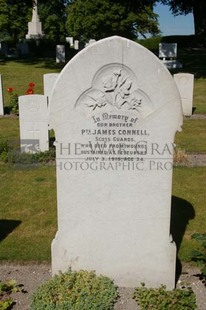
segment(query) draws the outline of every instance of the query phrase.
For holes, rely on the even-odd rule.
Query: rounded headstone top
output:
[[[155,55],[147,49],[136,42],[117,36],[112,36],[93,43],[80,52],[64,67],[57,80],[51,96],[50,105],[50,127],[55,129],[65,121],[72,123],[77,119],[93,116],[103,112],[112,111],[136,114],[139,119],[146,119],[155,115],[163,108],[168,110],[168,119],[173,118],[171,125],[175,130],[179,130],[182,124],[182,109],[180,96],[173,78],[167,69]]]

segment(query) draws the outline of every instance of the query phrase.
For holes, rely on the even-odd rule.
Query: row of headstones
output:
[[[29,47],[28,43],[24,40],[22,40],[16,45],[16,49],[11,49],[6,42],[0,42],[0,54],[5,55],[8,57],[13,57],[24,56],[29,54]]]
[[[92,39],[88,40],[90,41],[84,45],[78,40],[74,40],[73,37],[66,37],[66,43],[67,41],[70,45],[72,47],[77,51],[94,43],[97,40]],[[18,43],[14,54],[13,55],[14,56],[24,55],[28,55],[29,53],[29,46],[27,42],[25,41],[23,41]],[[66,60],[65,45],[57,45],[56,48],[56,62],[59,63],[65,63]],[[9,56],[13,56],[9,51],[9,49],[7,43],[3,42],[0,42],[0,53]]]
[[[90,41],[84,45],[78,40],[73,40],[73,37],[67,37],[66,40],[70,45],[72,47],[77,51],[83,49],[85,47],[87,47],[96,42],[96,40],[92,39],[88,40]],[[66,61],[66,56],[65,45],[57,45],[56,48],[56,63],[65,63]]]

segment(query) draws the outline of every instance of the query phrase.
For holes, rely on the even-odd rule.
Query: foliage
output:
[[[0,161],[2,161],[6,163],[7,161],[8,163],[8,157],[9,147],[8,140],[4,141],[0,141]]]
[[[10,100],[9,105],[10,111],[11,111],[16,114],[18,114],[19,110],[18,101],[18,96],[15,92],[14,94],[14,89],[12,87],[8,87],[7,90],[10,96]],[[32,82],[30,82],[29,85],[28,89],[26,90],[26,94],[29,95],[34,94],[34,88],[35,84]]]
[[[11,280],[5,283],[1,281],[0,282],[0,310],[3,310],[10,309],[10,308],[13,304],[14,303],[12,299],[9,295],[13,292],[21,292],[22,290],[22,288],[18,285],[17,284],[15,280]]]
[[[158,288],[146,288],[144,283],[142,283],[141,287],[136,288],[133,298],[135,299],[142,310],[146,309],[149,310],[186,310],[191,310],[196,309],[196,300],[194,292],[190,289],[176,289],[169,291],[166,290],[166,286],[162,285]]]
[[[92,38],[97,40],[108,36],[117,35],[133,39],[137,37],[139,33],[144,36],[148,33],[155,35],[159,33],[157,16],[153,11],[154,0],[140,1],[133,1],[131,0],[127,1],[117,0],[113,1],[107,0],[74,0],[68,5],[67,16],[67,21],[66,25],[68,33],[78,39],[84,41],[88,41]]]
[[[7,162],[9,162],[11,164],[16,164],[24,166],[32,165],[40,163],[48,163],[54,160],[55,158],[55,151],[54,149],[50,149],[50,150],[44,152],[40,152],[32,154],[28,153],[20,153],[17,149],[17,151],[14,150],[9,152]]]
[[[19,140],[14,139],[9,141],[8,139],[0,141],[0,161],[5,162],[3,163],[17,164],[26,166],[28,165],[41,163],[44,164],[54,162],[56,153],[54,147],[52,147],[47,151],[43,152],[31,153],[21,153],[19,149]]]
[[[117,289],[109,278],[101,275],[97,277],[94,272],[84,271],[82,270],[78,272],[71,270],[65,273],[61,273],[50,280],[38,288],[36,292],[32,295],[31,310],[58,310],[64,309],[81,310],[108,310],[113,309],[113,306],[118,296]]]
[[[62,0],[42,0],[44,1],[39,0],[38,3],[38,10],[41,22],[42,22],[42,27],[45,34],[46,39],[50,40],[56,43],[64,42],[65,44],[66,30],[65,26],[66,20],[66,5],[68,1]]]
[[[31,59],[13,60],[8,59],[4,61],[0,61],[0,71],[3,77],[3,92],[4,96],[5,106],[8,106],[10,98],[9,92],[7,91],[7,87],[11,85],[14,89],[18,91],[18,95],[25,95],[26,89],[25,87],[28,83],[28,81],[35,81],[35,93],[39,94],[43,94],[43,81],[42,76],[47,73],[61,72],[59,68],[56,63],[55,58],[51,59],[52,58],[29,58]]]
[[[197,262],[198,266],[199,266],[203,276],[206,281],[206,233],[204,234],[194,233],[191,237],[201,243],[202,249],[202,251],[194,250],[191,253],[191,259],[196,262]]]
[[[39,162],[37,163],[48,163],[55,160],[56,152],[55,153],[55,148],[51,148],[47,151],[43,152],[39,152],[35,154],[33,154],[33,158],[37,161]]]
[[[4,141],[0,142],[0,161],[4,162],[5,163],[9,162],[11,164],[16,164],[21,165],[26,167],[26,166],[40,163],[45,164],[45,163],[49,163],[55,160],[55,150],[56,149],[52,148],[49,150],[44,152],[40,152],[32,154],[28,153],[20,153],[19,149],[17,149],[13,146],[11,144],[10,146],[8,141]]]
[[[7,88],[7,90],[9,94],[10,98],[9,103],[9,107],[10,111],[11,111],[16,114],[18,114],[18,109],[19,111],[18,104],[18,96],[15,92],[14,94],[14,89],[12,87],[8,87],[10,88]]]
[[[18,39],[23,38],[24,38],[28,28],[28,23],[29,19],[31,16],[32,0],[22,1],[24,0],[0,0],[0,30],[1,34],[4,34],[4,36],[8,36],[12,39],[10,40],[17,42]],[[30,10],[27,8],[30,7]]]
[[[150,50],[154,52],[159,50],[159,44],[161,41],[162,37],[160,36],[156,36],[154,37],[153,37],[145,39],[141,39],[137,40],[137,43],[141,44],[141,45]]]
[[[197,36],[193,35],[172,35],[168,36],[164,36],[161,38],[161,42],[164,43],[177,43],[178,48],[178,52],[180,48],[187,48],[187,52],[188,52],[188,48],[194,48],[198,46],[198,40]],[[179,54],[178,57],[179,59]]]
[[[205,38],[206,36],[206,17],[205,13],[206,9],[206,1],[204,0],[198,0],[200,1],[194,0],[161,0],[159,1],[165,4],[169,5],[172,12],[175,15],[193,13],[194,17],[195,33],[198,37],[206,42]]]
[[[19,39],[24,39],[26,34],[28,31],[28,22],[31,21],[32,13],[33,0],[0,0],[0,37],[4,39],[4,40],[10,38],[13,42],[17,43]],[[65,34],[65,22],[66,16],[65,11],[65,7],[68,1],[64,0],[38,0],[38,13],[40,17],[42,24],[43,30],[48,38],[57,42],[61,40]]]

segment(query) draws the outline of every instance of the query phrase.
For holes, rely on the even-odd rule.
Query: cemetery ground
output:
[[[1,194],[0,207],[0,280],[15,278],[19,283],[24,285],[28,293],[23,294],[19,293],[14,296],[17,302],[13,309],[28,310],[28,296],[40,283],[51,276],[50,266],[51,242],[57,230],[55,165],[53,161],[37,165],[21,165],[0,161],[0,190]],[[198,299],[199,309],[206,309],[205,288],[198,276],[199,270],[190,260],[191,250],[200,248],[199,244],[191,238],[193,233],[205,233],[206,212],[205,203],[206,157],[206,75],[203,57],[206,53],[205,51],[191,51],[190,55],[182,50],[182,55],[177,59],[188,65],[182,71],[195,73],[194,100],[194,115],[190,118],[185,118],[181,133],[176,134],[177,151],[173,177],[172,217],[171,226],[171,231],[178,248],[178,271],[182,270],[181,280],[193,288]],[[43,93],[42,79],[44,73],[59,72],[60,68],[51,60],[39,60],[22,61],[8,60],[0,63],[0,72],[3,76],[4,90],[4,95],[7,107],[9,103],[9,93],[5,90],[9,87],[13,87],[18,95],[24,95],[29,82],[35,82],[35,93]],[[18,116],[6,115],[0,119],[0,143],[7,140],[18,141],[19,137]],[[123,290],[121,300],[115,309],[120,310],[131,310],[138,308],[130,296],[131,291]]]

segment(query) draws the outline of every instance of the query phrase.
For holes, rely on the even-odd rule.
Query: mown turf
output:
[[[53,166],[41,166],[37,168],[15,167],[8,165],[0,165],[0,190],[1,194],[0,209],[0,237],[0,260],[15,261],[50,261],[51,255],[51,242],[54,237],[57,228],[55,167]],[[206,215],[205,200],[205,187],[206,167],[196,167],[192,168],[182,167],[174,167],[171,231],[179,251],[178,255],[181,260],[188,261],[190,257],[190,251],[198,246],[194,240],[191,240],[191,235],[195,232],[205,232]]]
[[[0,74],[2,75],[3,85],[3,91],[5,102],[5,106],[9,106],[10,96],[7,90],[8,87],[12,87],[14,89],[13,93],[20,95],[25,95],[27,90],[29,87],[29,83],[31,82],[35,83],[34,92],[36,94],[43,94],[43,75],[47,73],[51,73],[60,72],[60,68],[55,64],[55,59],[25,59],[23,60],[5,60],[0,62]]]
[[[191,240],[191,235],[196,232],[203,233],[205,232],[206,215],[205,200],[206,196],[205,192],[206,180],[206,167],[174,167],[173,184],[172,223],[172,228],[173,236],[176,242],[179,249],[179,257],[181,260],[188,261],[190,258],[190,250],[195,248],[199,246],[194,240]]]
[[[57,218],[56,213],[56,192],[55,171],[54,167],[49,166],[33,167],[4,165],[0,165],[0,190],[1,194],[0,207],[0,232],[1,236],[0,249],[0,260],[8,260],[29,261],[27,260],[41,261],[50,259],[50,247],[52,239],[55,235]]]
[[[182,130],[181,132],[176,132],[175,142],[178,150],[181,150],[187,152],[194,152],[206,153],[206,119],[187,119],[185,118],[183,123]]]

